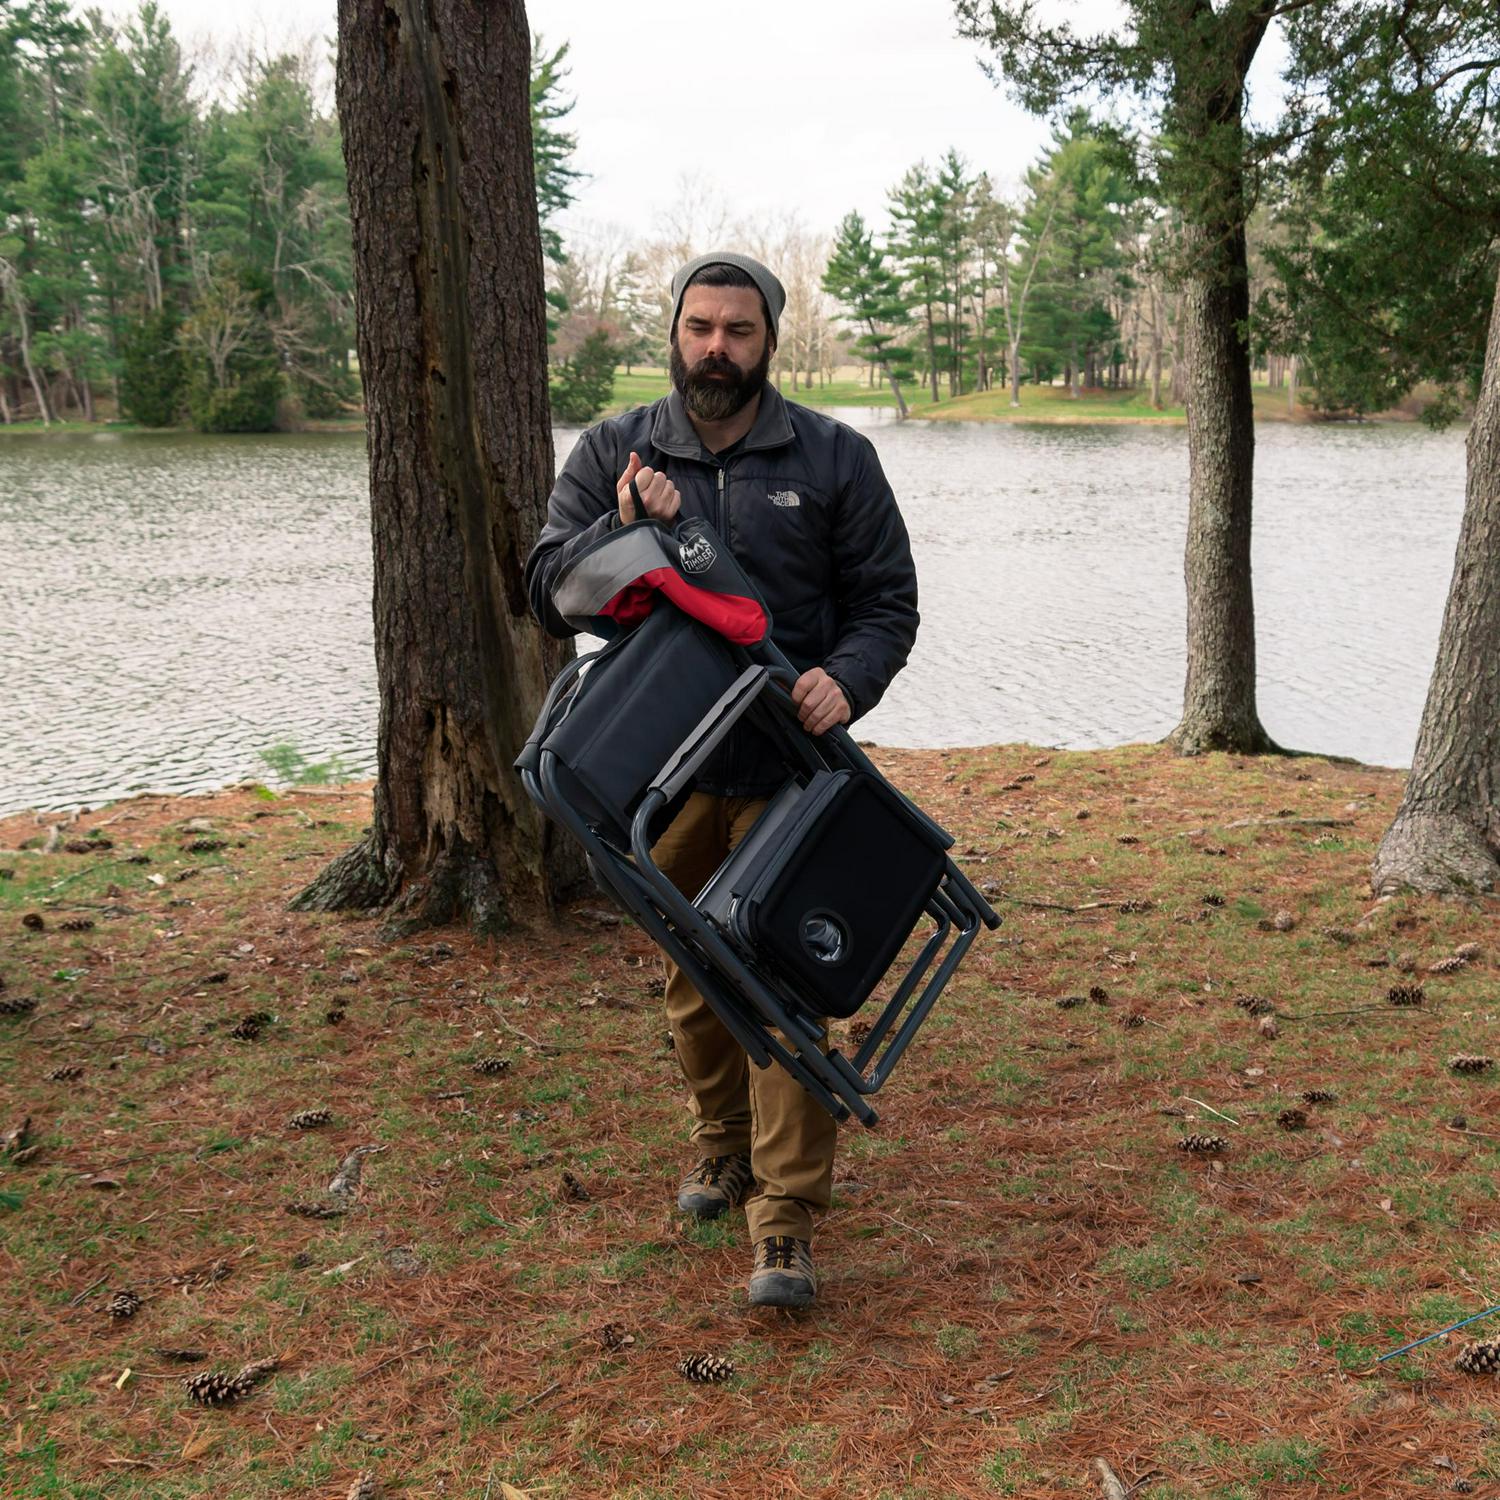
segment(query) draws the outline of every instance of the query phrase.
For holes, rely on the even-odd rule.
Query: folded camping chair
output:
[[[583,844],[594,878],[676,962],[757,1066],[779,1063],[835,1118],[878,1119],[867,1097],[882,1088],[982,926],[997,927],[1000,920],[947,854],[952,838],[889,784],[842,727],[815,738],[803,732],[789,693],[799,675],[770,639],[771,620],[758,593],[706,521],[694,518],[670,528],[649,519],[619,527],[569,561],[553,589],[553,603],[569,624],[607,637],[604,647],[569,664],[555,681],[517,766],[532,800]],[[651,857],[653,845],[685,801],[700,768],[741,721],[762,733],[782,758],[786,777],[744,839],[694,897],[681,894]],[[925,918],[928,930],[851,1059],[829,1047],[824,1017],[850,1017],[866,1005]]]

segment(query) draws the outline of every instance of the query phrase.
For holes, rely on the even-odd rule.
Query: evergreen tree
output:
[[[555,421],[574,425],[586,425],[594,420],[608,404],[612,395],[617,351],[604,327],[596,327],[584,340],[574,355],[556,368],[551,383],[552,412]]]
[[[934,404],[940,400],[939,384],[943,347],[945,251],[942,214],[937,186],[926,164],[920,162],[908,170],[890,194],[891,249],[902,269],[905,301],[920,318],[918,338],[922,364]]]
[[[851,211],[840,223],[821,283],[824,290],[842,305],[851,324],[858,330],[853,346],[854,352],[882,374],[890,386],[901,419],[908,409],[900,384],[913,378],[910,354],[901,341],[909,320],[910,310],[901,293],[900,279],[888,265],[885,256],[876,246],[859,213]]]
[[[1182,717],[1169,742],[1181,753],[1266,751],[1276,748],[1260,723],[1256,700],[1256,643],[1250,555],[1254,441],[1245,227],[1253,199],[1253,169],[1264,150],[1245,121],[1248,73],[1273,19],[1294,11],[1312,21],[1337,7],[1335,0],[1125,0],[1117,26],[1083,34],[1066,22],[1049,24],[1032,0],[954,0],[961,31],[995,53],[995,68],[1027,107],[1044,113],[1077,96],[1102,90],[1138,103],[1151,130],[1154,174],[1163,200],[1181,213],[1182,322],[1188,349],[1189,520],[1184,565],[1187,599],[1187,666]]]

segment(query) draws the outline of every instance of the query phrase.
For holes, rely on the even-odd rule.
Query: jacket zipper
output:
[[[722,464],[717,464],[715,522],[724,546],[732,552],[727,504],[726,471]],[[721,755],[721,772],[728,788],[732,789],[739,773],[732,735],[723,745]]]

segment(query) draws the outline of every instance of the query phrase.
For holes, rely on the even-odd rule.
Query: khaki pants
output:
[[[774,1234],[811,1240],[813,1216],[828,1210],[837,1124],[777,1062],[764,1069],[750,1065],[746,1054],[676,965],[666,960],[666,1012],[676,1052],[691,1093],[690,1110],[696,1119],[689,1136],[704,1158],[748,1151],[759,1190],[745,1205],[752,1242]],[[766,804],[764,799],[725,798],[695,792],[653,849],[655,862],[690,900],[743,837]]]

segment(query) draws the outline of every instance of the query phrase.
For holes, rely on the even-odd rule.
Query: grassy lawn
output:
[[[826,385],[792,390],[790,377],[784,376],[780,388],[785,396],[804,405],[815,407],[858,406],[895,407],[888,385],[872,388],[859,379],[838,379]],[[623,370],[616,372],[613,399],[606,414],[614,414],[653,402],[666,394],[670,386],[666,370],[639,368],[627,375]]]
[[[1076,754],[1007,746],[947,752],[874,751],[886,770],[957,834],[956,851],[1003,911],[879,1099],[881,1126],[843,1130],[833,1208],[816,1242],[824,1294],[806,1315],[748,1310],[743,1218],[689,1228],[670,1207],[686,1153],[682,1086],[663,1038],[655,954],[636,928],[599,920],[600,898],[490,944],[453,929],[385,947],[370,918],[290,914],[285,902],[370,821],[369,786],[131,800],[79,816],[63,837],[103,836],[82,852],[41,852],[45,818],[0,819],[0,998],[36,1006],[0,1019],[0,1131],[28,1121],[34,1155],[0,1157],[0,1493],[80,1500],[342,1496],[359,1470],[375,1470],[398,1496],[670,1497],[1098,1497],[1091,1460],[1106,1457],[1138,1500],[1434,1496],[1460,1473],[1491,1494],[1500,1474],[1494,1381],[1456,1374],[1443,1341],[1377,1367],[1375,1356],[1497,1301],[1493,1237],[1500,1222],[1500,1084],[1447,1071],[1450,1053],[1496,1051],[1498,905],[1368,896],[1367,861],[1400,795],[1401,774],[1315,759],[1173,758],[1155,746]],[[188,1405],[169,1351],[184,1347],[222,1371],[274,1354],[282,1367],[240,1404],[214,1411]],[[374,1144],[352,1211],[318,1220],[285,1211],[322,1193],[346,1152]],[[724,1386],[689,1386],[674,1366],[697,1351],[730,1355],[739,1373]],[[132,1319],[110,1319],[104,1304],[125,1287],[145,1299]],[[1222,1157],[1175,1149],[1189,1132],[1224,1136]],[[1427,968],[1469,941],[1480,955],[1452,974]],[[1251,995],[1273,1006],[1276,1036],[1236,1001]],[[291,1129],[294,1110],[332,1109],[323,1129]],[[1395,983],[1422,985],[1425,1004],[1392,1006]],[[254,1011],[271,1015],[256,1040],[229,1034]],[[512,1064],[493,1077],[473,1065],[494,1055]],[[634,1341],[608,1348],[608,1323]]]
[[[1151,406],[1149,385],[1131,390],[1087,389],[1075,401],[1064,386],[1021,386],[1019,408],[1011,407],[1009,388],[983,392],[933,404],[924,397],[911,401],[913,414],[930,420],[953,421],[1091,422],[1138,421],[1186,423],[1185,408],[1169,405],[1158,411]],[[1284,421],[1293,419],[1288,407],[1287,392],[1261,384],[1252,388],[1257,421]],[[1299,402],[1297,416],[1304,419],[1310,418],[1310,408]]]
[[[944,421],[1100,422],[1119,421],[1186,422],[1182,406],[1169,406],[1160,412],[1151,407],[1149,387],[1127,390],[1089,389],[1074,401],[1063,386],[1021,386],[1021,407],[1011,407],[1008,387],[932,403],[926,387],[908,387],[905,392],[911,415],[925,420]],[[887,385],[872,389],[860,380],[842,379],[825,386],[793,391],[785,379],[780,389],[787,398],[813,407],[864,406],[894,407],[894,401]],[[652,402],[668,391],[667,372],[638,370],[631,374],[616,373],[611,414]],[[1279,421],[1290,420],[1286,392],[1258,384],[1253,390],[1257,420]],[[1299,403],[1298,416],[1307,417],[1310,409]]]

